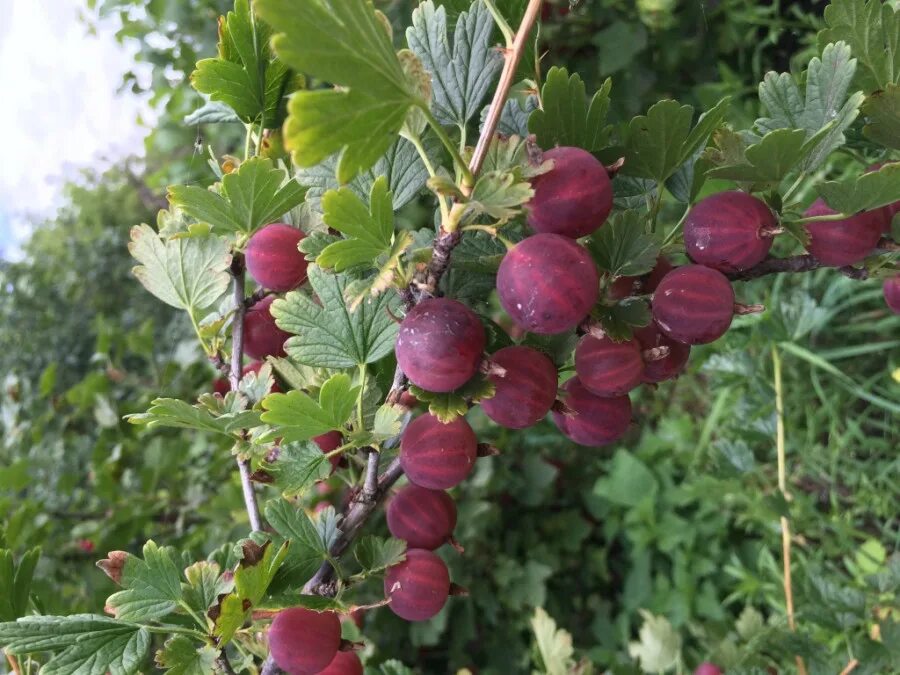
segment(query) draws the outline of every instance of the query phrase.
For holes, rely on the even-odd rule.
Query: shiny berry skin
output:
[[[900,274],[899,274],[884,281],[883,290],[886,303],[891,310],[896,314],[900,314]]]
[[[411,482],[422,487],[437,490],[449,489],[457,485],[469,475],[477,457],[477,439],[468,422],[460,416],[448,424],[444,424],[430,413],[426,413],[411,422],[402,436],[400,458],[401,466]]]
[[[642,276],[618,277],[609,287],[607,291],[607,298],[614,300],[619,300],[636,295],[649,294],[654,292],[665,275],[673,269],[671,262],[665,257],[659,256],[653,269],[649,274]]]
[[[312,439],[325,455],[326,454],[340,447],[344,444],[343,435],[338,431],[334,430],[322,435],[317,436]],[[341,461],[340,455],[336,455],[328,459],[334,469]]]
[[[341,643],[341,626],[337,615],[333,612],[317,612],[301,607],[295,607],[278,612],[269,629],[269,644],[270,652],[276,664],[283,670],[292,674],[316,673],[326,667],[335,658]]]
[[[452,535],[457,521],[457,512],[455,502],[446,492],[439,490],[432,490],[411,484],[402,489],[389,500],[386,517],[389,530],[394,537],[406,541],[409,548],[433,550],[447,542]]]
[[[565,394],[563,402],[574,414],[569,416],[554,410],[553,419],[560,431],[571,440],[581,445],[595,447],[609,444],[621,438],[627,431],[631,421],[632,409],[630,400],[627,395],[616,397],[602,397],[592,394],[580,381],[577,376],[569,380],[563,387]]]
[[[634,335],[643,351],[665,347],[669,349],[668,354],[664,358],[653,360],[644,359],[644,367],[641,380],[646,383],[658,383],[673,379],[683,372],[689,359],[691,350],[690,346],[674,340],[663,334],[654,323],[635,330]]]
[[[558,384],[558,372],[552,361],[544,354],[534,349],[523,346],[512,346],[501,349],[491,356],[491,362],[506,370],[506,376],[489,375],[496,388],[494,397],[481,401],[481,406],[486,415],[497,424],[512,429],[521,429],[534,425],[546,416],[556,399]]]
[[[611,397],[626,394],[641,383],[644,365],[638,340],[633,339],[617,343],[607,336],[599,338],[587,333],[579,342],[575,351],[575,370],[582,384],[592,393],[598,396]]]
[[[694,671],[694,675],[723,675],[723,671],[717,666],[713,664],[708,662],[704,662],[699,665]]]
[[[248,272],[262,287],[278,292],[284,292],[292,290],[302,284],[307,278],[307,262],[304,255],[298,248],[298,244],[305,236],[303,232],[297,228],[285,224],[277,223],[265,226],[253,234],[246,247],[245,258]]]
[[[319,671],[316,675],[364,675],[364,670],[361,661],[355,652],[349,651],[338,651],[331,663],[323,670]]]
[[[811,238],[807,250],[824,265],[838,267],[852,264],[862,260],[873,252],[881,236],[883,229],[883,219],[877,211],[861,212],[846,219],[834,221],[815,221],[805,224]],[[835,211],[826,205],[822,199],[817,199],[807,210],[804,215],[808,217],[834,215]]]
[[[527,222],[536,233],[552,233],[576,239],[591,234],[603,225],[613,207],[613,195],[612,184],[606,169],[599,160],[585,150],[573,147],[557,147],[543,153],[543,159],[555,162],[553,169],[532,179],[531,183],[535,194],[526,207],[528,213]]]
[[[733,319],[735,298],[730,282],[721,272],[701,265],[688,265],[673,270],[662,281],[653,296],[652,305],[653,317],[660,329],[672,339],[688,344],[706,344],[714,341],[726,333]]]
[[[434,392],[447,392],[455,390],[470,380],[477,372],[486,344],[486,336],[483,325],[476,314],[460,302],[445,298],[426,299],[411,309],[401,324],[395,348],[398,364],[412,383],[426,390]]]
[[[773,238],[771,231],[777,224],[774,214],[764,202],[742,191],[726,191],[705,198],[692,207],[684,224],[684,240],[687,253],[692,261],[727,273],[745,270],[758,264],[765,259],[771,249]]]
[[[599,277],[596,266],[587,251],[572,240],[555,234],[538,234],[521,241],[505,255],[499,267],[497,285],[501,305],[515,322],[527,331],[542,334],[562,333],[574,328],[588,315],[599,297]]]
[[[407,549],[406,560],[388,569],[384,583],[385,596],[390,599],[389,607],[395,614],[408,621],[424,621],[433,617],[442,609],[448,598],[450,587],[449,572],[444,562],[433,552],[420,549]]]
[[[285,357],[284,342],[292,336],[278,327],[270,311],[270,308],[276,296],[268,296],[257,303],[246,312],[244,320],[244,353],[254,359],[262,360],[269,356]]]

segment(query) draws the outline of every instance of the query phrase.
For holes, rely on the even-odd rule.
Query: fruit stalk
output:
[[[810,254],[803,254],[784,258],[767,258],[757,265],[748,269],[738,272],[730,273],[726,275],[731,281],[748,281],[773,274],[790,273],[801,273],[816,270],[827,266]],[[855,280],[864,280],[868,278],[867,270],[849,266],[845,266],[837,269],[841,274]]]

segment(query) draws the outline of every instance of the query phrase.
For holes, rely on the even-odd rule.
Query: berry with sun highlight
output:
[[[269,630],[269,647],[271,655],[278,667],[289,673],[316,673],[330,664],[336,655],[341,644],[341,628],[339,619],[334,612],[317,612],[301,607],[296,607],[281,611],[275,617]]]
[[[307,262],[303,253],[298,249],[298,245],[305,235],[297,228],[281,223],[266,225],[252,235],[246,248],[245,257],[248,272],[262,287],[278,292],[290,291],[300,285],[307,279]]]

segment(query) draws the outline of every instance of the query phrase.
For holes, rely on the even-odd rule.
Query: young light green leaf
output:
[[[614,277],[625,276],[638,276],[650,272],[655,265],[660,249],[659,241],[655,237],[645,234],[643,220],[637,211],[624,211],[615,214],[607,223],[591,236],[586,245],[600,268]]]
[[[164,240],[148,225],[140,225],[132,228],[129,252],[141,264],[133,269],[133,273],[144,287],[152,294],[169,305],[192,313],[210,307],[220,298],[227,288],[231,277],[228,270],[231,263],[230,246],[224,238],[214,236],[192,237]]]
[[[661,616],[657,617],[644,610],[639,610],[644,620],[639,633],[639,641],[629,643],[628,650],[630,655],[639,661],[642,671],[649,674],[662,673],[675,667],[679,659],[681,648],[681,638],[666,618]]]
[[[274,479],[276,487],[286,496],[290,497],[303,494],[317,482],[328,478],[332,471],[332,465],[318,446],[309,442],[291,442],[282,444],[277,460],[265,463],[263,467]]]
[[[238,594],[232,592],[219,598],[218,602],[209,611],[209,615],[213,620],[213,635],[217,637],[220,646],[229,643],[234,635],[249,616],[249,608]]]
[[[867,123],[862,132],[870,139],[886,147],[896,150],[900,149],[900,86],[892,83],[883,90],[876,91],[866,98],[862,106],[862,111],[866,118]]]
[[[167,640],[161,650],[156,653],[155,660],[157,665],[166,670],[166,675],[213,675],[218,652],[215,648],[208,645],[199,645],[186,636],[178,635]]]
[[[191,565],[184,570],[184,576],[187,582],[181,584],[183,599],[190,608],[200,615],[205,615],[207,611],[215,602],[219,595],[230,592],[233,586],[233,581],[228,581],[222,576],[220,567],[217,563],[210,561],[200,561]]]
[[[239,123],[241,120],[230,107],[222,103],[210,101],[185,117],[183,121],[186,126],[195,126],[203,124],[228,123]]]
[[[367,535],[359,540],[354,547],[354,555],[367,574],[372,574],[383,570],[404,560],[407,547],[404,541],[391,537],[385,539],[371,535]]]
[[[471,403],[477,403],[482,400],[493,397],[496,390],[494,383],[486,377],[477,374],[474,378],[455,391],[444,393],[429,392],[413,385],[409,391],[420,401],[428,404],[430,413],[445,423],[451,422],[458,417],[466,415]]]
[[[824,14],[827,27],[819,33],[818,40],[821,50],[829,43],[840,41],[848,43],[853,53],[866,68],[862,81],[867,92],[883,88],[892,83],[897,83],[900,76],[900,17],[888,2],[883,4],[880,0],[833,0],[825,7]]]
[[[278,432],[282,435],[285,442],[304,441],[333,430],[340,430],[354,411],[360,387],[353,387],[349,375],[341,373],[333,376],[321,386],[318,402],[303,391],[291,391],[286,394],[278,393],[269,395],[262,403],[266,411],[262,415],[262,421],[279,427]]]
[[[368,207],[347,187],[327,192],[322,199],[325,223],[331,228],[344,234],[347,238],[327,246],[316,259],[317,264],[324,268],[333,268],[340,273],[350,267],[365,264],[373,264],[378,257],[384,255],[391,249],[394,232],[394,223],[392,197],[387,187],[386,177],[380,177],[372,187]]]
[[[108,598],[107,603],[118,619],[125,621],[147,621],[160,618],[172,612],[182,597],[182,592],[178,570],[173,560],[171,550],[164,548],[160,548],[152,541],[148,541],[143,548],[143,559],[130,555],[126,557],[120,581],[123,590],[115,593]]]
[[[463,127],[477,112],[502,66],[502,57],[492,48],[491,41],[495,23],[483,2],[474,2],[468,12],[462,12],[456,23],[451,54],[446,7],[435,7],[433,0],[426,0],[413,11],[411,27],[406,30],[408,46],[419,58],[431,77],[433,95],[432,109],[439,122]]]
[[[484,172],[479,176],[471,195],[466,211],[467,215],[474,217],[484,215],[503,223],[516,216],[521,211],[521,206],[530,201],[535,193],[529,181],[521,179],[521,172],[517,170],[511,171],[490,171]]]
[[[155,399],[151,408],[145,413],[129,415],[125,417],[130,424],[145,425],[152,428],[161,426],[166,427],[184,428],[230,435],[240,430],[260,426],[260,416],[258,412],[248,410],[215,416],[204,406],[194,406],[177,399]],[[230,394],[225,398],[226,402],[235,395]]]
[[[830,207],[839,213],[852,214],[886,205],[900,200],[900,163],[892,163],[882,167],[877,171],[863,173],[848,181],[825,181],[818,186],[818,193]]]
[[[546,612],[543,608],[537,607],[530,621],[542,667],[541,672],[547,675],[567,675],[571,672],[574,665],[574,648],[571,634],[562,629],[558,629],[556,623]]]
[[[389,36],[370,3],[365,0],[306,0],[300,4],[292,0],[257,0],[255,8],[259,15],[279,32],[273,42],[276,52],[289,66],[334,85],[340,85],[340,89],[295,92],[289,104],[289,117],[285,126],[285,141],[299,166],[312,166],[343,149],[337,168],[337,178],[342,184],[375,164],[395,140],[410,107],[421,103],[411,92]]]
[[[652,498],[659,489],[658,481],[652,472],[645,463],[628,451],[618,450],[613,458],[606,476],[599,478],[594,485],[593,494],[620,506],[635,507],[648,498]]]
[[[722,165],[723,155],[714,152],[706,155],[716,166],[706,173],[710,177],[748,183],[759,188],[776,186],[789,174],[810,151],[816,147],[822,134],[827,133],[829,126],[821,132],[807,141],[807,132],[802,129],[779,129],[768,133],[757,143],[746,147],[744,161]]]
[[[528,130],[537,136],[538,145],[547,150],[558,145],[580,147],[592,153],[607,147],[612,127],[605,124],[610,104],[611,79],[607,79],[588,104],[584,82],[576,72],[570,75],[565,68],[552,67],[548,72],[542,92],[543,107],[532,112],[528,120]]]

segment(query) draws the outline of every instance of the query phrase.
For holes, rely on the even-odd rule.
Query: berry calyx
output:
[[[885,280],[883,287],[884,296],[887,305],[895,314],[900,314],[900,273],[891,278]]]
[[[635,330],[634,335],[645,353],[649,351],[667,349],[667,353],[662,358],[648,359],[645,355],[642,382],[654,384],[673,379],[683,372],[688,361],[691,350],[690,346],[672,339],[661,332],[655,324],[651,323],[647,326]]]
[[[497,285],[501,305],[514,321],[527,331],[542,334],[556,334],[575,328],[591,310],[599,296],[599,276],[594,262],[586,250],[571,239],[555,234],[537,234],[520,242],[505,255],[499,267]]]
[[[865,258],[873,252],[880,239],[883,229],[883,217],[876,211],[867,211],[839,220],[823,220],[810,222],[805,225],[811,238],[806,250],[825,265],[839,267],[853,264]],[[818,199],[803,213],[807,217],[829,216],[837,214],[822,199]]]
[[[495,396],[481,402],[481,406],[487,416],[499,425],[512,429],[521,429],[534,425],[546,416],[556,399],[558,378],[558,372],[552,361],[544,354],[534,349],[523,346],[514,346],[501,349],[491,356],[491,361],[506,371],[505,377],[493,375],[488,377],[495,384]]]
[[[543,159],[555,162],[553,169],[532,179],[531,183],[534,190],[534,196],[526,206],[528,211],[527,222],[536,233],[552,233],[575,239],[589,235],[603,225],[613,208],[613,195],[612,184],[607,171],[603,164],[587,151],[573,147],[557,147],[543,153]]]
[[[268,356],[285,357],[284,343],[291,335],[277,326],[270,310],[276,296],[267,296],[247,310],[244,319],[244,351],[246,355],[254,359],[263,360]]]
[[[442,490],[454,487],[467,477],[474,465],[477,455],[477,439],[468,422],[460,416],[448,424],[444,424],[436,417],[427,413],[412,421],[404,432],[401,440],[400,463],[411,482],[422,487],[437,490]]]
[[[560,431],[575,443],[586,446],[602,446],[616,441],[625,434],[631,422],[632,410],[630,399],[627,395],[615,397],[600,397],[590,392],[576,375],[563,386],[565,394],[563,401],[570,414],[558,410],[553,410],[553,419]]]
[[[283,670],[289,673],[316,673],[329,665],[337,653],[341,643],[341,628],[339,619],[334,612],[317,612],[301,607],[295,607],[278,612],[269,629],[269,644],[270,652],[276,664]]]
[[[765,259],[771,248],[777,224],[774,214],[764,202],[742,191],[727,191],[712,195],[698,202],[690,211],[684,225],[684,240],[687,253],[692,261],[727,273],[741,271],[757,265]]]
[[[449,572],[444,562],[433,552],[420,549],[407,549],[405,561],[388,568],[384,582],[384,594],[390,601],[389,606],[394,613],[408,621],[422,621],[430,619],[442,609],[450,593],[450,583]]]
[[[354,651],[338,651],[331,663],[324,669],[318,672],[317,675],[363,675],[364,669],[359,657]]]
[[[484,327],[476,314],[460,302],[445,298],[426,299],[412,308],[401,323],[395,348],[398,364],[411,382],[426,390],[434,392],[448,392],[457,389],[473,377],[478,369],[486,343]]]
[[[582,384],[593,394],[606,397],[619,396],[626,394],[640,384],[644,368],[644,363],[638,341],[633,339],[617,343],[607,336],[596,336],[589,333],[580,340],[575,351],[575,370]]]
[[[451,537],[457,521],[457,512],[455,502],[445,491],[433,490],[410,484],[402,489],[390,499],[387,510],[387,522],[389,530],[394,537],[406,541],[409,548],[433,550],[447,542]]]
[[[253,234],[246,247],[245,258],[248,272],[264,288],[279,292],[289,291],[301,285],[307,279],[307,262],[304,255],[298,248],[298,244],[305,236],[301,230],[286,224],[276,223],[265,226]]]
[[[653,317],[660,329],[672,339],[688,344],[704,344],[714,341],[726,333],[734,316],[735,297],[730,282],[721,272],[701,265],[690,265],[674,269],[663,279],[653,296],[652,305]]]
[[[619,300],[636,295],[649,294],[654,292],[665,275],[673,269],[671,262],[663,256],[659,256],[653,269],[649,274],[642,276],[619,277],[607,288],[607,298],[614,300]]]
[[[342,446],[344,442],[342,434],[338,431],[334,430],[322,435],[317,436],[312,439],[321,450],[323,454],[327,454]],[[336,455],[329,458],[332,468],[336,468],[341,460],[340,455]]]
[[[717,666],[713,664],[708,662],[704,662],[699,665],[694,671],[694,675],[723,675],[723,671]]]

